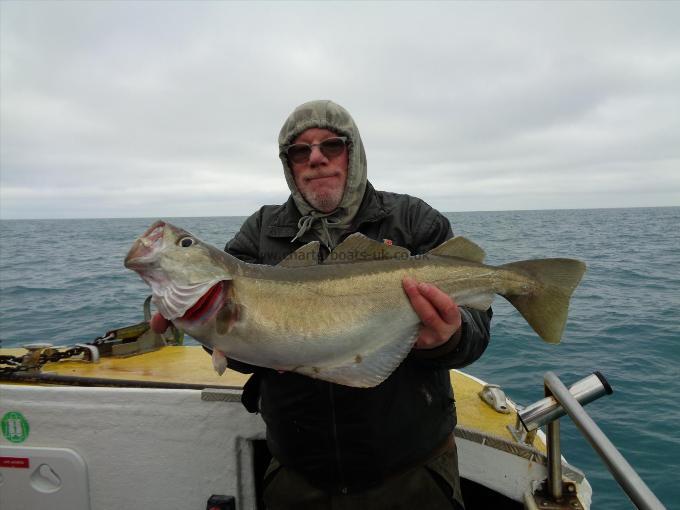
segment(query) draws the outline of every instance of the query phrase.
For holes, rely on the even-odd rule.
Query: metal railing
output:
[[[577,427],[602,459],[610,472],[638,509],[650,510],[665,509],[663,505],[583,408],[585,404],[613,391],[602,375],[597,372],[573,385],[569,390],[553,372],[547,372],[544,377],[546,398],[524,409],[518,415],[528,433],[543,425],[547,425],[548,477],[547,485],[548,491],[553,499],[558,500],[562,498],[562,485],[559,418],[567,413]]]

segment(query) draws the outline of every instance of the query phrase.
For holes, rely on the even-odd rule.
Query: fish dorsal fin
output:
[[[471,241],[463,237],[455,237],[446,241],[428,252],[428,255],[443,257],[453,257],[474,262],[482,263],[485,257],[485,253],[482,248]]]
[[[319,241],[313,241],[306,244],[290,254],[277,265],[279,267],[292,268],[313,266],[318,264],[319,250],[320,245]]]
[[[324,262],[324,264],[341,264],[381,260],[396,258],[406,258],[410,257],[410,253],[408,249],[398,246],[390,245],[373,240],[360,233],[354,233],[348,237],[343,241],[332,251]]]

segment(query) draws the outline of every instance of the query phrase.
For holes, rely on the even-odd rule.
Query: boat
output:
[[[143,323],[113,331],[88,344],[57,348],[44,344],[27,345],[25,349],[0,349],[0,417],[3,426],[0,441],[0,498],[3,510],[47,508],[54,510],[191,509],[263,509],[260,484],[271,457],[266,447],[264,422],[241,405],[241,393],[248,376],[229,370],[221,377],[214,373],[209,355],[199,346],[184,345],[177,331],[162,337],[148,329],[148,305]],[[584,473],[568,463],[559,450],[559,418],[567,413],[566,399],[579,407],[611,391],[603,376],[595,374],[568,389],[553,381],[545,399],[523,409],[514,403],[497,384],[489,384],[460,370],[450,371],[455,391],[459,426],[455,429],[462,489],[467,509],[590,509],[593,491]],[[641,502],[652,501],[651,509],[664,507],[643,490]],[[537,428],[547,423],[548,436]],[[558,397],[557,385],[568,394]]]

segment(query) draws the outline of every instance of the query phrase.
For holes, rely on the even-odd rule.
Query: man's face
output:
[[[312,207],[321,212],[328,213],[336,209],[339,205],[343,196],[348,173],[348,151],[347,147],[337,156],[329,158],[322,153],[318,146],[313,146],[308,162],[302,163],[295,163],[289,160],[289,165],[292,171],[297,188],[305,199]],[[310,128],[301,133],[292,143],[318,144],[325,140],[339,136],[334,132],[326,129]]]

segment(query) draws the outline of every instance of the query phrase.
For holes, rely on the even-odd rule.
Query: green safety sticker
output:
[[[7,412],[2,418],[0,424],[4,438],[13,443],[20,443],[25,441],[28,437],[30,429],[29,424],[25,417],[20,412]]]

